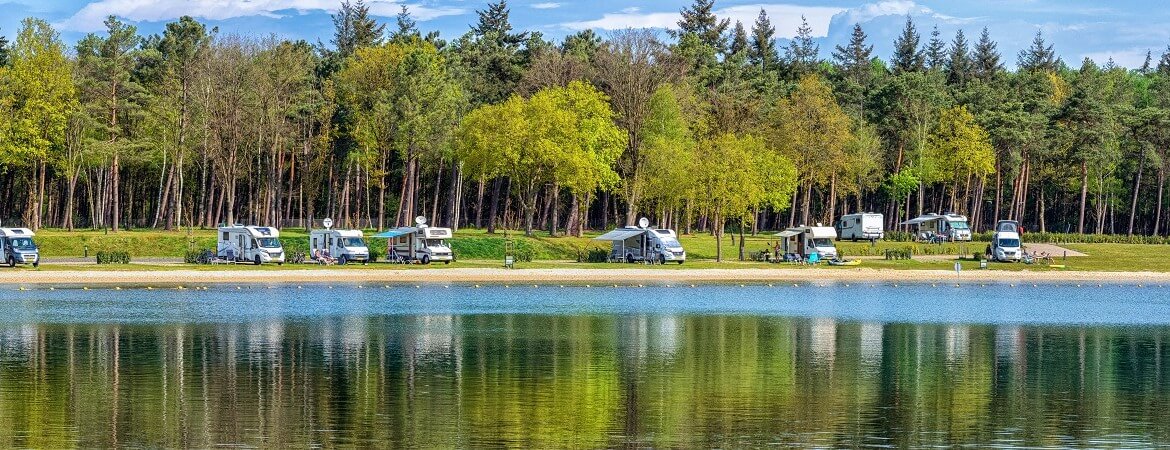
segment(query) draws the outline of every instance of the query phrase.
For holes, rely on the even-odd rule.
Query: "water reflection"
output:
[[[668,315],[664,316],[408,315],[363,317],[357,316],[231,324],[107,325],[0,325],[0,447],[63,447],[260,445],[275,446],[335,445],[577,447],[637,445],[701,447],[779,444],[838,447],[870,445],[913,446],[972,444],[979,446],[1151,446],[1170,442],[1170,383],[1162,372],[1167,328],[1145,328],[916,325],[750,316]]]

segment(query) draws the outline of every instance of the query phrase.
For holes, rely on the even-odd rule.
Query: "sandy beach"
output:
[[[761,269],[749,268],[723,269],[686,269],[668,270],[649,268],[593,269],[552,268],[548,269],[445,268],[408,270],[344,270],[340,269],[200,271],[190,270],[155,271],[107,271],[89,270],[67,271],[22,271],[2,273],[0,284],[19,285],[152,285],[214,284],[235,283],[356,283],[360,282],[403,283],[533,283],[615,284],[781,282],[807,283],[812,282],[862,283],[867,282],[961,283],[970,282],[1025,283],[1051,282],[1086,283],[1170,283],[1170,273],[1156,272],[1022,271],[964,270],[957,278],[955,272],[940,270],[904,270],[804,268]]]

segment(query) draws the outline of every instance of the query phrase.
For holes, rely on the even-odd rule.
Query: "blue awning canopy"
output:
[[[418,228],[414,227],[400,227],[397,228],[381,232],[372,236],[374,238],[395,238],[411,234],[417,232]]]

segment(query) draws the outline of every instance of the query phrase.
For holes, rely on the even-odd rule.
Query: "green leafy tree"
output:
[[[8,128],[0,141],[0,163],[11,168],[31,169],[28,185],[28,205],[25,222],[34,229],[41,227],[42,212],[45,208],[45,192],[49,166],[59,163],[65,146],[67,123],[77,105],[76,89],[73,83],[73,66],[65,54],[65,47],[56,31],[45,20],[24,19],[11,51],[9,67],[2,72],[3,80],[0,84],[4,89],[0,103],[8,116]]]
[[[956,106],[941,110],[939,118],[929,139],[929,159],[937,162],[936,170],[940,173],[935,179],[952,183],[949,210],[960,211],[958,199],[966,199],[972,196],[973,181],[982,180],[995,171],[995,152],[988,133],[976,122],[974,116],[963,106]],[[963,195],[959,196],[960,185],[963,186]]]

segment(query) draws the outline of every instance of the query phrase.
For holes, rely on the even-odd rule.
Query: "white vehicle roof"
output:
[[[312,234],[329,234],[331,233],[341,237],[364,237],[362,230],[329,229],[316,229],[311,231]]]
[[[649,231],[651,231],[655,234],[662,237],[673,237],[677,236],[674,230],[668,229],[653,229]]]
[[[638,236],[646,232],[648,230],[630,227],[619,228],[606,233],[593,239],[593,240],[604,241],[623,241],[633,237]]]
[[[1013,232],[1001,231],[994,234],[997,239],[1020,239],[1019,233]]]
[[[219,227],[219,232],[247,232],[252,236],[257,238],[264,237],[272,237],[274,238],[279,237],[279,229],[274,227],[250,226],[241,226],[229,226]]]
[[[836,228],[819,226],[817,227],[800,227],[790,228],[782,232],[776,234],[776,236],[785,238],[807,233],[812,235],[813,238],[837,238]]]
[[[9,237],[30,237],[35,236],[35,233],[31,230],[27,228],[0,228],[0,236]]]
[[[902,225],[916,225],[937,220],[958,221],[967,221],[967,217],[955,214],[947,214],[943,215],[931,213],[932,214],[927,214],[899,223]]]
[[[452,237],[452,232],[450,228],[434,227],[426,227],[422,228],[424,236],[427,238],[448,238]]]
[[[842,218],[851,217],[883,217],[883,213],[876,213],[869,212],[865,213],[855,213],[843,215]]]

